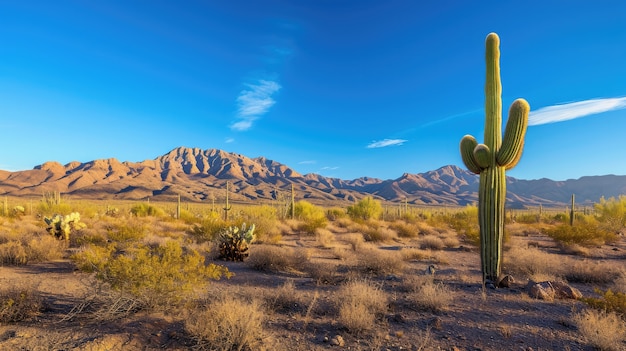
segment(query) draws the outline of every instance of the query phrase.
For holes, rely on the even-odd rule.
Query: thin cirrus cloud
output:
[[[368,147],[366,148],[380,148],[392,146],[399,146],[404,144],[408,140],[400,139],[384,139],[379,141],[375,141],[366,146]]]
[[[246,89],[242,90],[237,98],[237,121],[231,125],[231,130],[242,131],[250,129],[255,121],[268,112],[269,110],[276,102],[272,96],[282,88],[276,81],[266,80],[262,79],[255,83],[245,83]]]
[[[529,117],[528,125],[531,126],[553,123],[575,119],[592,115],[626,108],[626,97],[613,98],[593,99],[569,103],[545,107],[535,111],[531,111]]]

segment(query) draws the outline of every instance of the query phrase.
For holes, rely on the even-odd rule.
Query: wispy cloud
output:
[[[535,111],[531,111],[529,117],[529,126],[533,126],[570,120],[587,116],[626,108],[626,97],[613,98],[593,99],[569,103],[545,107]]]
[[[225,143],[232,143],[236,140],[233,138],[226,138],[225,141]]]
[[[399,146],[404,144],[408,140],[400,139],[385,139],[378,141],[374,141],[368,145],[367,144],[367,148],[379,148],[391,146]]]
[[[340,168],[337,166],[324,166],[326,167],[322,167],[321,170],[336,170]]]
[[[314,164],[317,162],[314,160],[304,160],[306,161],[301,161],[297,163],[299,164]]]
[[[238,131],[244,131],[250,129],[255,121],[263,115],[267,113],[276,102],[272,96],[280,90],[281,86],[275,81],[261,79],[254,83],[245,83],[246,89],[242,90],[237,98],[238,111],[237,112],[237,121],[231,125],[231,129]]]

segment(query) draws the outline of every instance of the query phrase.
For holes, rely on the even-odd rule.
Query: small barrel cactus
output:
[[[241,228],[234,226],[226,228],[218,234],[219,250],[219,254],[218,258],[223,260],[238,261],[242,262],[248,255],[249,245],[255,238],[254,232],[255,228],[254,224],[247,228],[244,222]]]
[[[69,241],[70,235],[72,231],[78,230],[84,228],[86,225],[80,221],[80,215],[77,211],[64,216],[57,214],[51,217],[45,217],[44,220],[48,226],[47,230],[50,234],[59,239],[64,239]]]

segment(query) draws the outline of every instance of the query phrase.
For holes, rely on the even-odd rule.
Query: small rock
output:
[[[441,330],[442,328],[442,322],[441,318],[437,317],[435,317],[428,322],[428,325],[437,330]]]
[[[515,280],[514,279],[511,275],[503,275],[505,276],[501,276],[496,284],[497,287],[502,288],[510,288],[512,284]]]
[[[583,296],[582,295],[581,292],[577,289],[563,282],[555,281],[544,281],[546,282],[534,283],[530,283],[529,296],[534,298],[546,300],[553,300],[554,298],[567,299],[577,299]]]
[[[340,335],[336,335],[331,339],[330,343],[332,346],[336,346],[343,347],[345,344],[345,342],[342,336]]]

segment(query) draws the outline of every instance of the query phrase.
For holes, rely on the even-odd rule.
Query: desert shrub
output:
[[[564,265],[562,257],[544,252],[535,248],[524,248],[516,246],[510,249],[504,257],[504,266],[508,272],[515,275],[519,275],[531,278],[539,276],[549,276],[553,277],[561,272],[562,265]],[[535,280],[543,280],[541,279],[532,279]]]
[[[338,320],[350,333],[359,334],[372,330],[376,327],[375,323],[376,319],[382,317],[387,310],[387,305],[388,301],[384,292],[372,283],[368,281],[351,281],[341,287],[337,293],[338,313]]]
[[[365,240],[369,242],[384,242],[389,241],[397,237],[397,233],[393,230],[386,227],[375,221],[369,221],[365,227],[361,231]]]
[[[141,245],[122,251],[115,251],[115,244],[107,247],[91,246],[72,256],[80,270],[91,272],[95,272],[97,278],[109,284],[113,289],[128,293],[140,299],[149,307],[179,302],[189,294],[193,292],[194,288],[206,283],[208,279],[219,279],[223,276],[230,277],[231,273],[224,267],[212,264],[205,265],[205,258],[196,251],[188,248],[184,249],[176,240],[168,240],[162,245],[154,247]]]
[[[189,210],[183,209],[181,207],[179,217],[178,219],[187,224],[191,224],[198,223],[201,219],[201,218]]]
[[[185,328],[195,340],[197,344],[194,349],[207,350],[258,350],[265,335],[264,329],[265,313],[257,301],[247,301],[226,296],[211,303],[204,308],[192,311],[185,321]]]
[[[330,231],[324,228],[319,228],[315,231],[316,239],[316,240],[321,247],[327,248],[332,247],[334,242],[334,234]]]
[[[573,321],[579,331],[586,341],[595,348],[605,351],[618,351],[624,349],[624,340],[626,333],[624,322],[615,313],[600,311],[592,309],[588,309],[573,315]]]
[[[407,247],[400,249],[400,256],[401,256],[403,260],[407,261],[416,260],[424,260],[431,259],[432,257],[432,251],[430,250],[426,250],[415,248],[405,248]]]
[[[570,258],[567,258],[562,261],[561,275],[567,280],[571,282],[590,283],[609,284],[619,277],[621,273],[619,269],[615,264],[608,262],[592,262],[577,260]]]
[[[399,251],[372,249],[362,250],[360,255],[358,264],[360,269],[366,273],[375,275],[394,274],[401,273],[405,266],[405,264]]]
[[[349,218],[343,218],[343,217],[335,220],[334,223],[340,228],[348,228],[353,225],[353,221]]]
[[[279,242],[281,239],[280,221],[278,219],[278,212],[276,208],[268,205],[262,205],[260,206],[252,206],[245,208],[241,217],[241,221],[249,223],[255,223],[256,228],[255,232],[257,242],[275,243]]]
[[[383,211],[381,203],[379,200],[375,200],[372,196],[366,196],[358,202],[356,204],[352,205],[347,208],[347,214],[354,220],[362,220],[379,219]]]
[[[578,223],[573,226],[566,224],[561,224],[546,230],[544,233],[550,237],[558,243],[565,245],[576,244],[584,246],[595,246],[616,241],[618,237],[614,232],[610,232],[592,223]]]
[[[309,234],[314,234],[316,229],[325,227],[327,223],[327,220],[325,212],[322,208],[314,205],[306,201],[302,200],[295,203],[295,209],[294,211],[296,219],[302,221],[298,227],[299,230]]]
[[[335,221],[349,217],[348,216],[346,209],[334,207],[327,210],[327,214],[326,215],[328,220],[331,221]]]
[[[454,299],[454,294],[447,286],[442,283],[435,283],[432,276],[409,276],[404,283],[404,287],[409,293],[407,297],[409,304],[416,308],[423,309],[434,312],[439,312],[446,309]]]
[[[108,239],[114,242],[122,243],[127,242],[133,242],[138,241],[144,238],[147,234],[147,226],[143,223],[139,221],[135,220],[136,221],[131,220],[121,224],[116,224],[111,226],[107,231],[107,235]]]
[[[612,197],[607,200],[603,197],[601,197],[600,202],[595,204],[594,206],[597,218],[602,224],[605,230],[615,233],[619,232],[626,224],[626,196],[622,195],[617,198]]]
[[[361,249],[365,241],[363,235],[359,234],[348,234],[344,236],[343,237],[343,238],[350,246],[353,251],[357,251]]]
[[[302,267],[309,263],[310,259],[308,251],[304,249],[295,249],[287,247],[281,247],[269,245],[254,245],[247,262],[248,265],[254,269],[261,271],[268,271],[273,272],[284,271],[300,271]]]
[[[455,248],[460,246],[460,240],[455,236],[447,236],[442,239],[443,241],[444,246],[447,248]]]
[[[139,217],[153,216],[154,217],[165,217],[165,211],[161,208],[154,205],[143,203],[132,206],[129,212],[133,215]]]
[[[36,316],[43,308],[43,300],[39,293],[33,288],[25,286],[0,287],[0,324],[13,323],[27,320]]]
[[[480,230],[478,218],[478,207],[468,205],[465,209],[450,216],[449,224],[457,233],[460,236],[468,243],[475,245],[479,245],[480,241]]]
[[[443,240],[436,236],[432,235],[427,235],[420,239],[420,247],[423,249],[442,250],[445,246]]]
[[[65,247],[63,243],[48,235],[44,235],[40,236],[35,236],[27,242],[26,249],[28,258],[28,262],[43,262],[62,258],[64,253]]]
[[[0,265],[24,265],[28,262],[28,258],[27,251],[20,241],[11,241],[0,244]]]
[[[217,236],[221,230],[226,227],[231,226],[236,224],[230,222],[226,222],[219,218],[213,216],[204,217],[200,222],[193,225],[188,232],[198,242],[213,241]]]
[[[584,297],[580,299],[589,306],[598,310],[609,312],[614,312],[619,315],[626,319],[626,293],[618,292],[614,292],[610,289],[604,292],[599,289],[595,289],[595,292],[601,297]]]
[[[280,312],[303,312],[306,307],[306,302],[303,294],[297,291],[293,280],[289,279],[283,283],[280,287],[271,290],[271,293],[265,295],[264,298],[268,306],[269,306],[274,310]]]
[[[417,237],[420,233],[419,227],[414,224],[401,221],[394,221],[389,227],[397,232],[398,237],[405,238],[413,238]]]

